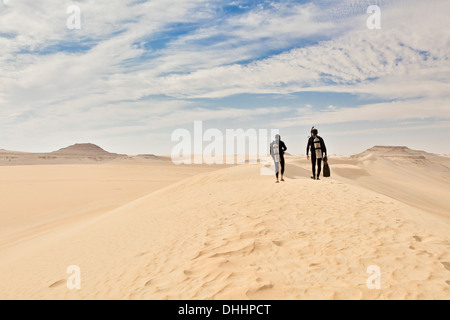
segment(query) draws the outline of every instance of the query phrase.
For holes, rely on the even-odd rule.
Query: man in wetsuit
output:
[[[283,177],[285,170],[285,163],[284,154],[287,149],[286,145],[285,144],[281,139],[280,135],[276,135],[275,137],[275,141],[272,142],[270,146],[270,153],[275,163],[276,179],[277,179],[276,183],[279,183],[279,177],[280,165],[281,167],[281,181],[283,182],[285,181]]]
[[[327,152],[325,144],[323,139],[318,134],[318,130],[313,127],[311,132],[312,136],[309,138],[307,146],[307,159],[310,159],[309,155],[309,151],[311,151],[312,170],[313,176],[311,176],[311,179],[316,180],[314,179],[320,180],[320,176],[322,164],[322,159],[327,156]],[[316,175],[316,163],[318,167],[317,176]]]

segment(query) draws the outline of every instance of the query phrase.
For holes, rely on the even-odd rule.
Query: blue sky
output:
[[[233,129],[279,129],[291,153],[304,154],[306,138],[312,125],[318,127],[332,154],[349,154],[361,152],[375,145],[403,145],[436,153],[450,153],[450,77],[450,25],[447,18],[450,3],[444,0],[424,1],[393,0],[293,1],[231,1],[185,0],[119,1],[12,0],[0,6],[0,149],[42,152],[55,150],[78,142],[93,142],[112,152],[135,154],[145,153],[170,154],[172,148],[171,133],[178,128],[192,130],[194,121],[204,121],[204,128]],[[70,30],[66,27],[67,7],[75,4],[81,8],[81,30]],[[374,4],[381,7],[381,30],[369,30],[366,25],[368,6]]]

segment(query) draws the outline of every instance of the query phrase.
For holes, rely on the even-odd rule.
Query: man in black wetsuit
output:
[[[325,144],[323,139],[318,134],[318,130],[313,127],[311,132],[312,136],[309,138],[307,146],[307,159],[310,159],[309,155],[309,151],[311,151],[312,170],[313,176],[311,176],[311,179],[316,180],[314,179],[320,180],[320,175],[322,167],[322,159],[327,156],[327,152]],[[316,175],[316,162],[318,167],[317,176]]]
[[[275,137],[275,141],[272,142],[270,146],[270,153],[273,159],[274,159],[275,165],[276,176],[277,180],[276,183],[279,183],[279,178],[280,164],[281,166],[281,181],[285,181],[283,177],[285,170],[285,163],[284,154],[287,149],[286,145],[285,144],[281,139],[280,135],[276,135]]]

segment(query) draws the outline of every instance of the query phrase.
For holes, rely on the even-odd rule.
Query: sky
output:
[[[415,1],[411,0],[348,0],[290,1],[142,0],[0,0],[0,149],[40,152],[48,152],[77,143],[94,143],[111,152],[134,154],[170,154],[176,143],[170,140],[175,129],[183,128],[193,132],[194,121],[203,121],[203,129],[215,128],[225,133],[226,129],[278,129],[291,154],[304,154],[311,126],[315,126],[325,141],[330,154],[348,155],[361,152],[375,145],[399,145],[440,154],[450,154],[450,19],[450,0]],[[381,11],[380,29],[369,29],[366,21],[373,15],[367,12],[369,5],[378,5]],[[74,5],[80,9],[80,29],[68,28],[74,12],[67,9]]]

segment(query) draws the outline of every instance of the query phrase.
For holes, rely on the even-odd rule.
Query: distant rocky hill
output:
[[[57,151],[50,153],[50,155],[57,156],[64,156],[85,157],[105,157],[112,158],[126,155],[119,155],[121,154],[111,153],[106,151],[100,147],[94,144],[88,143],[84,144],[77,144],[67,147],[68,148],[63,148]]]
[[[89,143],[77,144],[49,153],[32,153],[12,151],[0,149],[0,165],[21,165],[58,164],[81,163],[92,163],[107,162],[116,159],[130,159],[127,155],[112,153],[106,151],[97,145]]]
[[[421,158],[425,159],[426,155],[431,156],[432,154],[422,151],[413,150],[405,146],[375,146],[359,154],[352,156],[352,158],[360,158],[373,156],[376,157],[400,157],[417,158]]]

